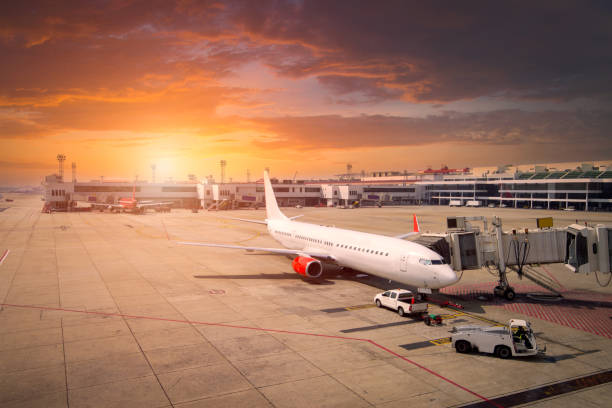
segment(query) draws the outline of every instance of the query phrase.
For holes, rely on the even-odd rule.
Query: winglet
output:
[[[264,184],[266,207],[266,215],[268,220],[277,219],[288,219],[280,210],[278,206],[274,192],[269,176],[268,171],[264,171]]]
[[[416,214],[413,214],[413,228],[414,232],[420,232],[418,220]]]

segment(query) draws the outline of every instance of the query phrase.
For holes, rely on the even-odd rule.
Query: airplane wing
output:
[[[170,205],[174,203],[175,202],[140,202],[136,205],[138,208],[155,207],[165,205]]]
[[[267,225],[267,221],[263,220],[264,221],[260,220],[247,219],[232,217],[219,217],[222,218],[236,220],[246,222],[256,223],[261,224]]]
[[[420,234],[420,229],[418,221],[416,214],[413,214],[413,227],[414,231],[412,232],[407,233],[395,236],[394,238],[396,238],[401,239]]]
[[[220,217],[223,218],[228,219],[241,221],[246,222],[262,224],[267,225],[267,221],[265,220],[257,220],[240,218],[232,217]],[[290,221],[291,220],[304,216],[302,215],[296,215],[298,216],[289,217]]]
[[[275,248],[253,247],[222,244],[192,242],[176,242],[177,244],[198,246],[213,247],[233,249],[240,249],[248,251],[258,251],[267,252],[280,255],[287,255],[306,256],[323,260],[331,261],[335,261],[335,258],[324,252],[313,250],[301,250],[287,249]]]
[[[410,232],[405,234],[394,236],[394,238],[402,239],[416,235],[420,234],[420,232]]]

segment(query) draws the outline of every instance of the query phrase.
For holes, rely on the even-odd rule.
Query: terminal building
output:
[[[424,205],[491,206],[540,209],[561,209],[587,211],[612,211],[612,169],[583,164],[572,170],[550,170],[538,165],[530,172],[512,171],[505,167],[479,176],[474,175],[469,169],[429,169],[416,173],[380,171],[332,180],[285,180],[271,179],[280,206],[331,206]],[[43,183],[45,204],[48,209],[59,211],[69,210],[85,206],[89,203],[116,204],[119,199],[133,196],[136,200],[173,201],[175,207],[214,209],[226,209],[262,206],[265,202],[263,181],[244,183],[216,183],[211,178],[201,182],[194,179],[182,182],[149,183],[145,181],[133,181],[94,180],[87,182],[78,182],[74,176],[70,182],[64,180],[63,176],[53,174],[46,177]]]
[[[454,202],[461,206],[472,202],[476,205],[542,209],[565,209],[587,211],[612,211],[612,171],[605,169],[594,169],[592,165],[584,164],[577,169],[560,171],[553,171],[537,166],[533,172],[521,172],[513,173],[501,172],[477,176],[467,174],[447,176],[440,180],[425,181],[427,192],[427,200],[428,204],[448,205]]]

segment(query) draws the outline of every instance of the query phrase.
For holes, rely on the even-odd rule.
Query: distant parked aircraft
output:
[[[143,213],[148,208],[163,208],[169,210],[173,202],[170,201],[166,202],[155,202],[150,200],[146,201],[140,201],[135,198],[135,185],[132,193],[132,197],[119,198],[118,204],[110,204],[94,203],[92,206],[101,210],[108,209],[112,211],[139,213]]]

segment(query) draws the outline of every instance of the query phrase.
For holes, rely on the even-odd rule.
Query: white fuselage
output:
[[[268,230],[271,236],[286,248],[304,250],[304,254],[317,250],[327,252],[335,260],[338,265],[415,287],[435,289],[451,285],[458,280],[457,276],[448,264],[444,264],[441,256],[433,251],[421,245],[400,239],[374,234],[299,222],[286,219],[268,219]]]

